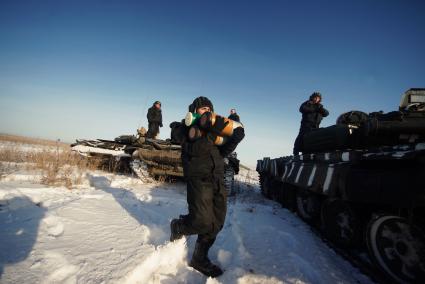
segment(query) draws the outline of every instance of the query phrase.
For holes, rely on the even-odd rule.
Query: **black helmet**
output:
[[[313,92],[309,99],[311,100],[316,97],[320,97],[318,98],[322,99],[322,96],[320,92]]]
[[[212,102],[206,97],[200,96],[195,99],[191,105],[189,105],[189,112],[195,113],[198,108],[205,107],[209,107],[212,113],[214,111]]]

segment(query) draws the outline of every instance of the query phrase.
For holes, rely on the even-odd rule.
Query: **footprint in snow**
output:
[[[57,217],[53,216],[49,216],[45,218],[44,217],[43,222],[47,229],[48,235],[54,237],[58,237],[62,235],[64,231],[64,226],[63,224]]]
[[[43,265],[45,266],[43,269],[49,273],[43,283],[77,283],[76,275],[78,271],[79,267],[74,265],[70,264],[67,260],[62,254],[55,252],[51,251],[47,251],[44,255]]]

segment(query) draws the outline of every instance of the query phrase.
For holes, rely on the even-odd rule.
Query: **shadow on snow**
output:
[[[26,259],[32,250],[37,238],[39,225],[44,216],[47,209],[43,208],[38,204],[33,203],[27,196],[16,196],[12,198],[0,201],[0,279],[5,266],[20,262]]]

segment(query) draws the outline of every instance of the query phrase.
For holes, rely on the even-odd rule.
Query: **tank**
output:
[[[304,147],[302,155],[276,158],[264,158],[257,161],[257,170],[259,174],[262,194],[266,197],[277,201],[316,228],[337,247],[346,250],[358,250],[368,253],[370,262],[382,271],[391,282],[404,283],[425,283],[425,156],[425,89],[411,89],[404,93],[398,110],[389,113],[377,112],[367,114],[360,111],[353,111],[342,114],[335,125],[316,130],[304,136]]]
[[[115,172],[128,173],[132,173],[138,176],[141,180],[147,181],[153,178],[162,181],[166,181],[183,180],[183,169],[181,157],[181,146],[177,144],[171,139],[164,140],[158,139],[151,139],[146,137],[146,130],[142,127],[137,131],[138,135],[122,135],[112,140],[97,139],[93,140],[77,139],[75,143],[71,144],[71,149],[79,154],[88,158],[97,160],[101,169]],[[238,174],[239,170],[239,161],[235,152],[224,159],[225,163],[224,184],[229,194],[234,194],[234,175]]]

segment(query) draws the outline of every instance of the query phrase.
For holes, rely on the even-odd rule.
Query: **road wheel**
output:
[[[282,206],[293,212],[295,212],[297,207],[296,200],[296,187],[295,189],[292,185],[284,183],[282,186],[282,200],[281,202]]]
[[[421,229],[411,224],[404,218],[394,216],[384,215],[372,219],[368,226],[366,237],[367,247],[372,258],[376,263],[385,273],[396,281],[402,283],[408,282],[411,283],[425,283],[425,236]]]
[[[311,223],[318,219],[320,215],[321,203],[319,197],[315,194],[309,191],[298,188],[296,198],[296,204],[297,212],[300,217],[307,222]]]
[[[234,177],[235,173],[232,167],[226,166],[225,165],[224,180],[224,185],[228,196],[233,196],[237,193],[234,191],[236,190],[235,186]]]
[[[321,221],[323,230],[326,236],[333,242],[344,247],[351,247],[359,244],[362,236],[361,222],[353,209],[347,203],[340,199],[327,199],[323,204],[321,212]]]

